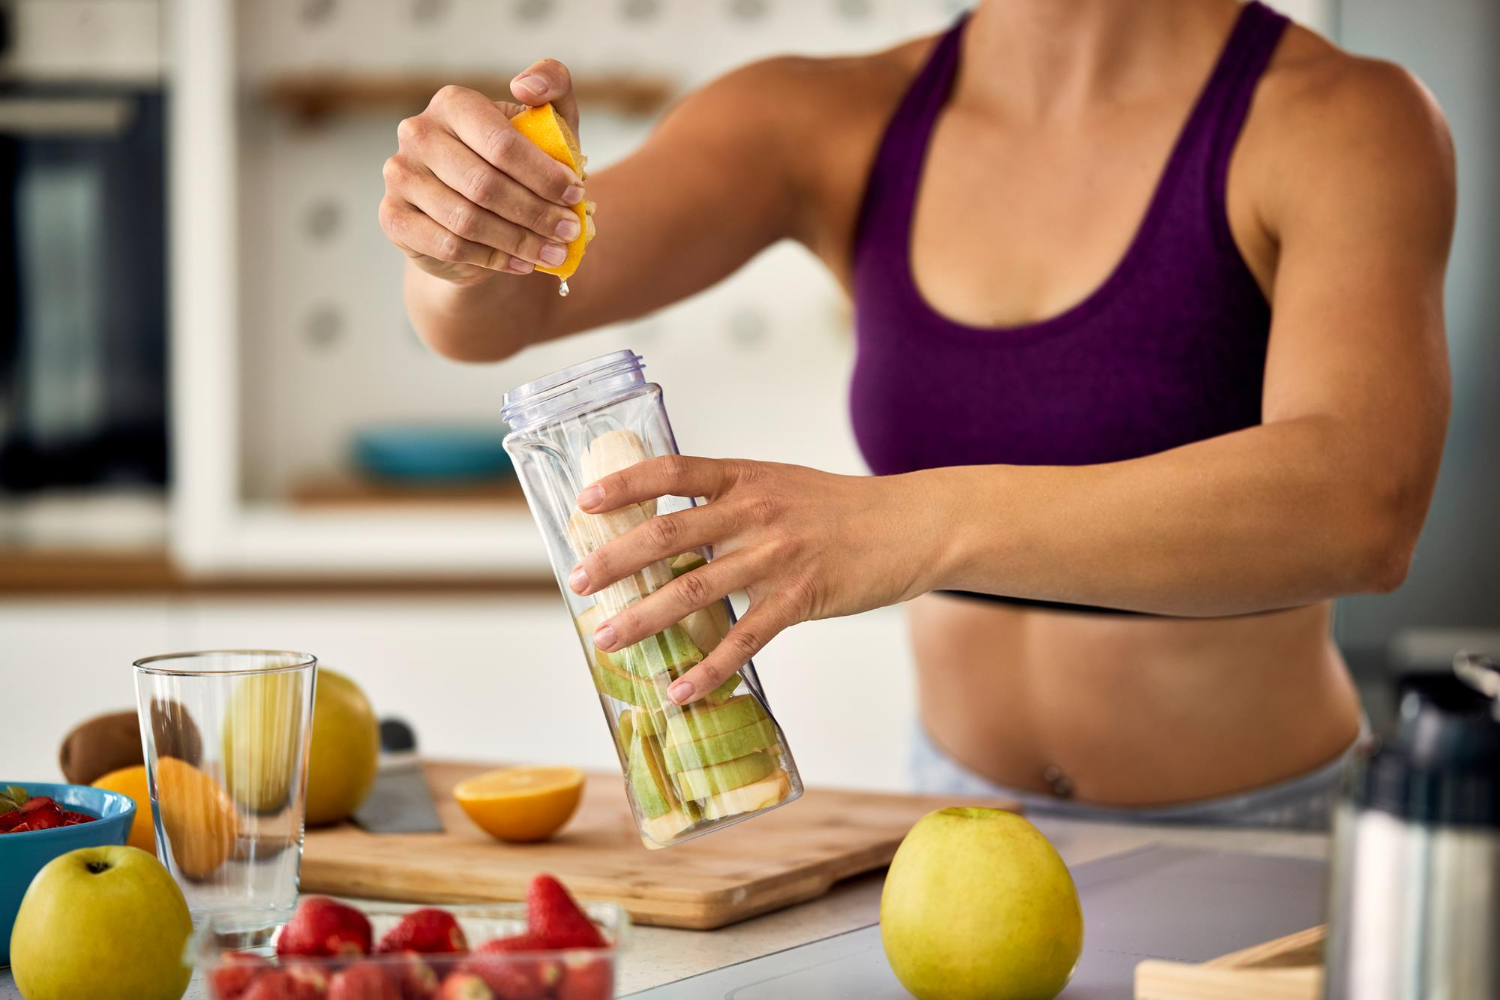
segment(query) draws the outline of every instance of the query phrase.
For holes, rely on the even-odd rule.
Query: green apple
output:
[[[192,969],[183,963],[183,950],[192,931],[192,919],[182,893],[164,866],[153,856],[135,847],[113,845],[78,849],[55,858],[38,872],[22,899],[11,935],[11,965],[18,990],[28,1000],[178,1000],[187,989]]]
[[[633,797],[643,818],[642,830],[653,842],[664,843],[672,840],[696,821],[698,813],[693,803],[684,803],[679,800],[662,764],[660,747],[653,737],[639,735],[631,742],[627,775]]]
[[[777,741],[777,733],[774,725],[767,717],[744,727],[727,732],[706,736],[696,741],[666,744],[663,748],[664,760],[668,770],[676,772],[720,763],[765,749]]]
[[[237,804],[251,812],[276,812],[287,804],[299,761],[297,756],[305,722],[301,671],[258,674],[245,677],[237,684],[226,708],[222,736],[225,784]]]
[[[752,695],[747,694],[733,697],[719,705],[695,704],[681,709],[670,707],[660,721],[665,742],[675,744],[692,742],[706,737],[729,732],[762,721],[769,721],[769,717],[759,700]]]
[[[771,775],[777,769],[779,748],[774,747],[720,763],[679,771],[672,775],[679,794],[683,800],[704,800],[722,792],[739,788]]]
[[[355,682],[339,673],[320,667],[316,684],[313,725],[308,767],[305,821],[310,826],[338,823],[353,813],[368,793],[375,779],[379,752],[379,725],[369,701]]]
[[[1076,889],[1064,862],[1044,836],[1024,818],[1000,809],[955,807],[930,812],[913,826],[896,852],[886,878],[881,899],[881,931],[884,950],[897,979],[919,1000],[1050,1000],[1066,986],[1082,949],[1083,921]]]

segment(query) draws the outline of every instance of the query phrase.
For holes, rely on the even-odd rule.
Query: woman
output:
[[[671,689],[687,704],[793,623],[908,601],[921,693],[917,775],[933,791],[1019,793],[1031,808],[1088,816],[1288,826],[1321,826],[1334,773],[1361,728],[1356,692],[1330,636],[1331,597],[1393,590],[1402,581],[1434,486],[1449,405],[1440,289],[1455,209],[1452,152],[1441,114],[1428,94],[1400,68],[1351,56],[1261,6],[1225,0],[988,0],[947,33],[860,58],[774,59],[734,72],[684,99],[635,155],[583,182],[509,129],[510,106],[452,86],[399,128],[400,150],[386,162],[382,226],[408,257],[406,300],[419,332],[440,353],[470,362],[503,358],[529,344],[643,314],[710,285],[780,238],[801,240],[837,276],[854,300],[858,358],[852,390],[853,425],[875,478],[850,478],[779,464],[694,458],[652,460],[587,487],[578,502],[595,513],[659,494],[707,497],[705,506],[655,519],[585,559],[571,584],[586,595],[662,556],[710,544],[719,558],[602,625],[595,639],[606,650],[632,643],[729,591],[747,590],[752,606],[727,641]],[[601,223],[569,298],[558,298],[555,282],[516,277],[559,259],[585,186]],[[577,125],[567,69],[544,59],[512,81],[518,102],[552,104]]]

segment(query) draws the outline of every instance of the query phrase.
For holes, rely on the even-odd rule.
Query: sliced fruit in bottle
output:
[[[636,803],[645,821],[641,828],[651,839],[667,843],[696,822],[698,813],[694,804],[682,802],[663,768],[658,744],[651,737],[638,737],[631,744],[627,777]]]
[[[580,457],[581,480],[586,484],[593,483],[606,476],[630,467],[650,457],[640,437],[631,430],[622,429],[607,432],[595,437]],[[639,502],[637,506],[649,519],[657,513],[657,499]]]
[[[745,694],[733,697],[718,705],[705,705],[700,703],[681,708],[670,709],[662,718],[654,721],[663,724],[663,742],[672,744],[689,743],[707,737],[740,729],[769,718],[765,708],[753,694]]]
[[[675,772],[708,766],[748,755],[771,746],[777,742],[776,728],[768,717],[747,726],[723,733],[706,736],[690,742],[663,744],[663,758],[668,770]]]
[[[714,650],[727,634],[732,626],[728,610],[723,600],[717,600],[706,607],[692,612],[683,618],[680,624],[698,648],[706,655]]]
[[[720,763],[676,772],[673,776],[678,794],[682,799],[697,801],[756,782],[772,774],[778,767],[779,746]]]
[[[701,805],[703,819],[716,820],[730,816],[753,812],[772,806],[784,800],[790,792],[790,775],[779,769],[771,776],[741,787],[716,794],[703,801]]]

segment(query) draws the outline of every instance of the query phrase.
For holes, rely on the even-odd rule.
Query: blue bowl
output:
[[[16,785],[25,789],[31,796],[49,796],[65,809],[83,812],[99,817],[93,822],[52,829],[0,834],[0,966],[8,966],[10,935],[21,900],[37,872],[54,858],[79,848],[125,844],[136,809],[134,801],[126,795],[89,786],[0,780],[0,786]]]
[[[462,484],[504,479],[513,475],[513,466],[503,446],[505,427],[413,426],[368,427],[355,433],[353,455],[356,466],[363,472],[376,478],[419,485]]]

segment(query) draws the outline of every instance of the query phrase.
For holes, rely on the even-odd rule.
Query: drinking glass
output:
[[[135,661],[136,696],[159,855],[181,887],[196,923],[211,915],[226,948],[266,949],[275,930],[289,919],[296,903],[304,825],[305,792],[317,659],[306,653],[262,650],[228,650],[166,654]]]

